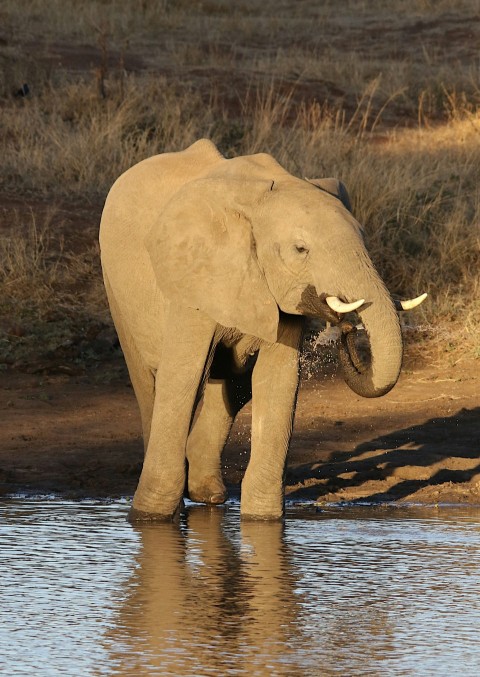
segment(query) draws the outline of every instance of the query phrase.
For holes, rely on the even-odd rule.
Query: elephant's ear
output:
[[[271,293],[257,260],[251,224],[247,214],[271,187],[272,181],[221,179],[197,179],[183,186],[166,205],[145,241],[160,290],[170,301],[201,310],[224,327],[234,327],[244,333],[262,338],[269,342],[276,342],[279,317],[277,304]]]
[[[322,190],[339,199],[348,210],[352,212],[350,197],[344,183],[335,178],[309,179],[305,179],[310,183],[316,186]]]

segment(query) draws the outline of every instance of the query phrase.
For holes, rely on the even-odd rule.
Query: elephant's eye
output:
[[[305,244],[301,243],[297,243],[295,246],[295,249],[298,254],[304,255],[308,254],[309,251]]]

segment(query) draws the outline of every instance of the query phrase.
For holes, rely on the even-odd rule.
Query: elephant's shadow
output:
[[[394,431],[360,444],[353,451],[333,453],[327,462],[314,461],[291,468],[287,475],[287,484],[296,487],[288,493],[288,498],[312,497],[312,490],[318,499],[342,490],[349,490],[353,501],[383,502],[403,499],[414,496],[421,489],[447,483],[456,484],[469,482],[476,475],[480,476],[480,407],[472,409],[462,409],[451,416],[431,419],[421,424]],[[302,435],[308,445],[308,436]]]

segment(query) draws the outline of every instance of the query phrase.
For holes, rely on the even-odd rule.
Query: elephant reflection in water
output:
[[[164,523],[139,525],[135,527],[141,538],[142,548],[138,558],[138,565],[128,585],[128,592],[113,633],[115,674],[222,675],[235,668],[241,670],[241,674],[260,674],[266,662],[275,665],[275,674],[292,674],[301,669],[294,654],[300,639],[298,595],[293,594],[296,583],[292,572],[291,555],[283,537],[284,525],[279,522],[264,523],[246,522],[241,524],[239,538],[238,531],[230,534],[224,520],[225,508],[191,508],[182,524]]]

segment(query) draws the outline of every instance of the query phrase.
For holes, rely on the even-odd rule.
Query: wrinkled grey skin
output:
[[[358,312],[370,341],[372,362],[364,367],[346,340],[342,343],[341,360],[347,384],[358,394],[371,398],[387,393],[397,381],[403,356],[399,319],[391,299],[365,249],[360,224],[352,217],[345,188],[337,180],[309,181],[293,177],[266,153],[226,160],[210,141],[200,140],[184,151],[151,157],[130,169],[117,180],[108,196],[102,218],[100,236],[103,271],[110,306],[141,412],[146,455],[131,514],[132,519],[159,519],[173,516],[183,497],[187,458],[189,496],[199,502],[222,503],[226,496],[220,469],[220,456],[234,418],[241,407],[252,397],[252,456],[242,482],[241,515],[269,519],[283,516],[283,474],[292,428],[298,384],[299,351],[306,316],[339,320],[324,302],[327,295],[338,296],[347,303],[363,297],[366,302]]]

